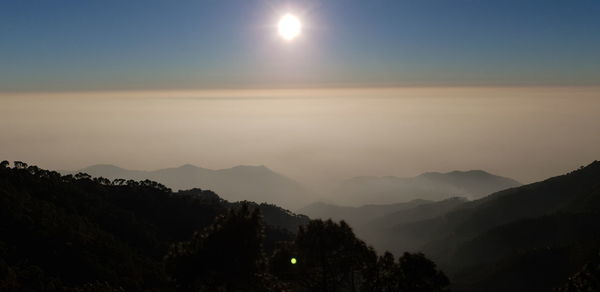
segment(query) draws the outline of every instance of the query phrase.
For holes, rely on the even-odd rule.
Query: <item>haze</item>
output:
[[[505,87],[379,88],[276,90],[244,90],[51,93],[42,94],[26,93],[3,94],[0,99],[0,157],[26,161],[49,169],[79,169],[96,163],[109,163],[132,169],[148,170],[190,163],[207,168],[225,168],[237,165],[264,165],[305,183],[318,184],[361,175],[377,175],[413,176],[422,172],[479,169],[511,177],[526,183],[562,173],[597,159],[600,147],[600,89],[593,87]]]

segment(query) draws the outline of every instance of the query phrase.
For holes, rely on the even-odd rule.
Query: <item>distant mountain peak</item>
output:
[[[352,181],[377,180],[405,180],[417,178],[422,177],[430,177],[453,176],[459,176],[470,177],[468,176],[477,177],[500,177],[502,176],[495,175],[483,170],[465,170],[467,171],[459,170],[455,170],[447,172],[435,172],[437,171],[425,172],[414,177],[401,177],[388,175],[384,176],[356,176],[349,179],[346,181]]]
[[[218,171],[223,172],[230,172],[246,174],[262,174],[269,175],[282,176],[282,175],[278,173],[263,165],[256,165],[258,166],[250,165],[239,165],[231,168],[223,169],[218,170]]]
[[[83,172],[93,170],[112,171],[126,171],[126,169],[120,167],[115,165],[109,164],[94,164],[96,165],[91,165],[81,170]]]
[[[483,170],[455,170],[448,172],[426,172],[414,177],[376,176],[359,176],[343,181],[335,191],[340,198],[348,204],[354,205],[377,204],[388,204],[407,201],[418,198],[430,200],[440,200],[455,196],[462,196],[471,199],[476,199],[494,192],[522,185],[513,179],[492,174]]]
[[[463,171],[459,170],[455,170],[447,173],[445,174],[458,174],[475,175],[493,175],[483,170],[469,170]]]
[[[185,165],[181,165],[181,166],[177,168],[186,169],[191,169],[200,168],[200,167],[190,164],[183,164]]]
[[[91,165],[83,169],[92,168],[107,168],[124,169],[120,167],[112,164],[93,164],[95,165]]]
[[[197,188],[214,191],[224,198],[232,201],[245,200],[274,203],[293,209],[303,206],[310,201],[314,194],[297,182],[262,165],[240,165],[229,168],[215,170],[204,168],[190,164],[184,164],[180,166],[147,171],[124,169],[113,165],[99,164],[77,171],[68,173],[85,172],[95,177],[104,177],[110,179],[121,178],[126,179],[143,180],[147,179],[158,182],[174,190],[182,190]]]
[[[270,169],[263,165],[240,165],[230,168],[233,169],[259,169],[270,170]]]
[[[430,176],[476,176],[485,177],[483,176],[497,177],[497,175],[492,174],[483,170],[465,170],[467,171],[459,170],[452,170],[454,171],[444,172],[426,172],[416,177],[425,176],[425,177]]]

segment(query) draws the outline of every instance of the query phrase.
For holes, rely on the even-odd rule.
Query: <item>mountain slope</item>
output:
[[[408,202],[383,205],[366,205],[358,207],[339,206],[320,202],[311,204],[298,210],[299,213],[304,214],[312,218],[327,219],[331,219],[337,221],[344,220],[350,224],[354,228],[359,228],[368,222],[374,219],[382,216],[386,214],[412,208],[420,205],[432,203],[429,201],[416,199]]]
[[[468,171],[454,171],[446,173],[432,172],[421,174],[416,178],[440,184],[446,184],[460,190],[471,199],[475,199],[498,191],[513,187],[520,186],[520,183],[512,179],[491,174],[481,170],[472,170]]]
[[[232,201],[246,200],[271,203],[291,209],[296,209],[314,200],[314,196],[312,192],[293,180],[275,172],[264,166],[237,166],[229,169],[213,170],[187,164],[179,167],[162,169],[154,171],[145,171],[129,170],[110,165],[94,165],[73,173],[81,172],[90,174],[95,177],[103,177],[111,179],[122,178],[126,179],[141,180],[147,179],[158,182],[176,190],[196,188],[209,189],[216,192],[225,199]]]
[[[342,182],[334,192],[339,201],[354,205],[363,205],[367,203],[387,204],[418,199],[432,200],[436,201],[458,196],[472,199],[476,199],[494,192],[522,185],[515,180],[498,176],[479,170],[470,171],[456,171],[445,173],[429,172],[410,178],[403,178],[390,176],[386,177],[357,177]]]
[[[493,291],[543,291],[564,282],[570,274],[600,247],[600,162],[596,161],[578,170],[540,182],[495,193],[482,199],[465,203],[453,211],[441,216],[417,222],[402,223],[381,233],[387,241],[379,247],[398,251],[416,249],[423,250],[450,272],[459,291],[491,291],[489,287],[503,287]],[[524,286],[511,286],[523,282],[515,280],[523,275],[518,273],[530,273],[529,284]],[[552,260],[562,264],[563,268],[560,272],[544,265]],[[548,283],[538,271],[546,271],[556,277]]]
[[[544,181],[502,191],[490,195],[481,199],[465,203],[457,209],[442,216],[418,222],[403,223],[394,227],[394,231],[386,247],[396,246],[397,250],[405,248],[412,249],[421,246],[404,246],[395,244],[393,238],[414,238],[422,246],[437,241],[443,242],[444,250],[439,252],[444,253],[451,249],[448,239],[452,238],[451,242],[458,242],[472,238],[480,233],[500,225],[523,219],[544,216],[574,206],[590,205],[582,202],[594,202],[597,198],[598,186],[600,179],[600,163],[595,162],[586,167],[568,174],[548,179]]]
[[[466,199],[459,197],[455,197],[439,201],[423,204],[402,210],[397,210],[393,212],[387,213],[375,219],[369,221],[366,228],[373,229],[385,229],[390,228],[396,225],[420,221],[440,216],[450,212],[468,202]]]
[[[117,291],[112,289],[101,289],[88,286],[105,283],[110,283],[127,291],[172,291],[163,264],[163,259],[172,244],[190,239],[194,233],[207,227],[220,215],[231,209],[240,208],[241,203],[228,203],[213,192],[194,189],[175,193],[160,184],[150,181],[129,181],[125,183],[112,183],[105,179],[92,178],[86,175],[63,175],[18,162],[13,169],[3,162],[0,166],[0,253],[0,291],[16,291],[62,291],[67,287],[78,287],[74,291]],[[309,221],[306,216],[297,215],[273,205],[248,203],[249,208],[260,208],[266,226],[264,243],[265,251],[273,250],[277,241],[292,239],[292,232]]]

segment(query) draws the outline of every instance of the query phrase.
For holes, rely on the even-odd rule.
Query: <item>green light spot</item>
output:
[[[296,264],[297,263],[297,259],[295,258],[291,258],[290,262],[292,263],[290,264]]]

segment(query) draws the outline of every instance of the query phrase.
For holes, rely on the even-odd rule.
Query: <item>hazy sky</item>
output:
[[[0,159],[21,160],[52,169],[76,169],[99,163],[111,163],[133,169],[154,169],[190,163],[209,168],[225,168],[241,164],[266,165],[302,181],[318,182],[360,175],[386,175],[413,176],[425,171],[482,169],[528,182],[569,171],[600,157],[600,0],[350,0],[292,1],[258,0],[0,0]],[[284,13],[296,13],[303,25],[301,36],[290,42],[278,37],[276,23]]]
[[[292,1],[258,0],[85,0],[1,0],[0,5],[0,91],[95,90],[138,89],[173,89],[242,87],[422,85],[513,85],[517,84],[560,85],[600,84],[600,0],[350,0]],[[275,33],[278,17],[288,11],[298,15],[304,24],[303,35],[292,43],[283,42]]]
[[[110,163],[131,169],[154,169],[177,166],[189,163],[209,168],[226,168],[241,164],[264,165],[303,182],[317,183],[363,175],[381,175],[413,176],[422,172],[482,169],[528,183],[570,171],[600,158],[600,88],[455,88],[267,90],[245,90],[182,92],[133,92],[9,95],[0,96],[0,159],[21,160],[51,169],[79,169],[96,163]]]

